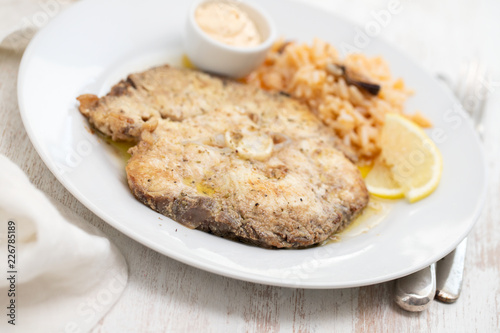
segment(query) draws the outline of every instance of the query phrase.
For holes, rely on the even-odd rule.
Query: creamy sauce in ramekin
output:
[[[248,15],[238,7],[238,3],[229,1],[212,1],[201,4],[195,11],[195,18],[196,22],[202,30],[212,38],[225,44],[233,46],[246,47],[259,45],[262,41],[261,37],[254,22],[250,19]]]

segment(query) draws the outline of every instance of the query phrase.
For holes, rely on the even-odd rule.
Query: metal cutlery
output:
[[[467,238],[460,243],[456,249],[442,259],[437,263],[436,280],[436,292],[435,297],[440,301],[446,303],[453,303],[459,298],[462,287],[463,276],[465,264]]]
[[[395,302],[402,308],[407,311],[416,312],[422,311],[427,308],[431,301],[433,300],[436,293],[436,279],[435,268],[436,264],[432,264],[432,265],[405,277],[398,279],[396,283]]]

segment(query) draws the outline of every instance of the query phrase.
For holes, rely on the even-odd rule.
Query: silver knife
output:
[[[453,252],[446,256],[437,263],[436,298],[440,301],[446,303],[453,303],[459,298],[462,287],[465,263],[467,241],[466,237]]]

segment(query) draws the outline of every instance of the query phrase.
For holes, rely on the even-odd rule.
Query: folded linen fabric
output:
[[[31,184],[25,174],[12,161],[0,154],[0,266],[6,277],[0,279],[0,306],[4,309],[0,326],[0,332],[87,332],[99,321],[118,299],[126,286],[128,274],[126,262],[116,247],[107,240],[100,231],[62,205],[53,202]]]

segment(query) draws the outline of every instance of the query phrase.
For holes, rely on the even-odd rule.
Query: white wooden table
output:
[[[500,324],[500,61],[500,1],[427,0],[423,1],[401,1],[399,13],[391,16],[390,22],[381,28],[379,36],[392,42],[423,65],[428,71],[445,73],[456,79],[460,64],[477,57],[489,65],[494,80],[486,122],[485,142],[489,171],[489,193],[483,214],[470,235],[463,293],[458,302],[449,306],[435,301],[428,310],[422,313],[408,313],[401,310],[392,302],[393,282],[359,288],[335,290],[310,290],[281,288],[238,281],[202,271],[180,263],[150,250],[111,227],[78,202],[53,176],[40,159],[26,135],[18,110],[16,93],[17,73],[21,54],[0,49],[0,152],[10,158],[23,169],[38,188],[83,216],[100,229],[118,246],[128,261],[130,273],[128,285],[120,300],[95,328],[94,332],[276,332],[368,331],[374,332],[499,332]],[[392,1],[313,0],[314,4],[348,17],[362,26],[375,19],[374,13],[388,8]]]

